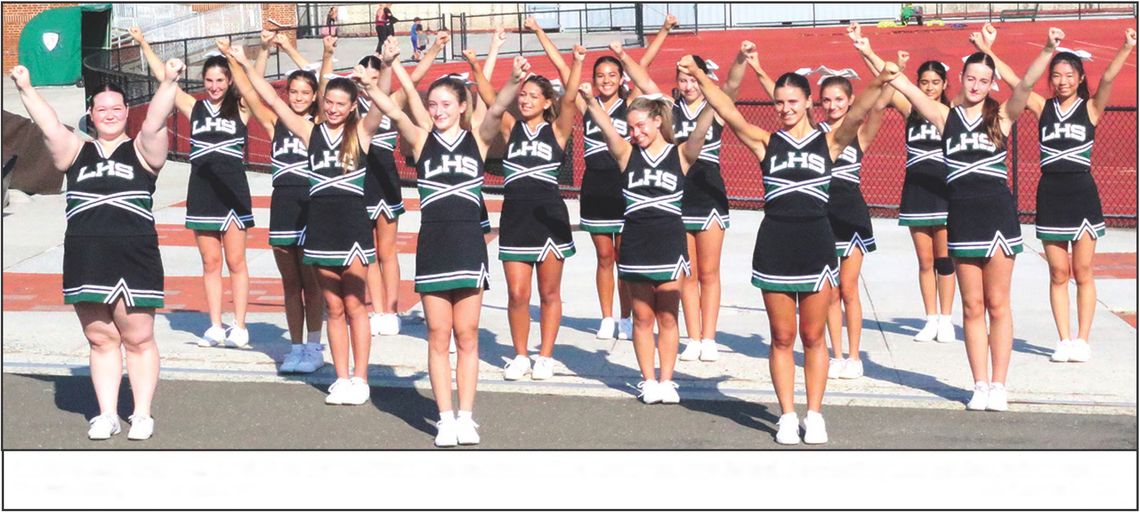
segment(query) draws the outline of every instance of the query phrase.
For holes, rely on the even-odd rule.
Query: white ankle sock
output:
[[[320,344],[321,338],[321,331],[320,330],[316,331],[308,331],[306,343],[313,344]]]
[[[459,410],[456,415],[456,419],[467,419],[469,420],[473,418],[473,413],[470,411]]]
[[[440,421],[452,421],[456,419],[454,411],[440,411]]]

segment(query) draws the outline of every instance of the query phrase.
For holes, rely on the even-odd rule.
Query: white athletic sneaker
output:
[[[615,323],[613,317],[606,317],[601,320],[596,336],[597,339],[614,339]]]
[[[1070,356],[1072,341],[1065,339],[1058,342],[1055,349],[1050,358],[1050,361],[1055,362],[1070,362]]]
[[[105,440],[121,431],[121,427],[119,419],[116,415],[110,414],[108,415],[100,415],[93,418],[89,421],[88,437],[92,440]]]
[[[861,360],[846,359],[842,369],[839,374],[839,379],[856,379],[862,377],[864,373],[863,369],[863,365]]]
[[[1091,348],[1088,342],[1086,340],[1078,339],[1070,341],[1069,362],[1086,362],[1090,360],[1091,356]]]
[[[702,351],[702,342],[698,340],[690,340],[684,344],[684,350],[679,355],[679,360],[684,361],[695,361],[699,359]]]
[[[379,315],[381,319],[378,334],[382,336],[392,336],[397,335],[400,333],[402,326],[401,320],[398,314],[394,313],[387,314]]]
[[[839,378],[847,361],[846,359],[836,358],[830,358],[827,379],[835,379]]]
[[[659,383],[655,380],[647,380],[638,383],[637,387],[640,391],[638,397],[646,404],[652,404],[661,402],[662,398],[659,390],[658,389]]]
[[[474,422],[473,418],[468,416],[464,417],[458,417],[455,421],[456,441],[461,445],[473,445],[480,443],[480,437],[477,430],[478,424]]]
[[[775,438],[777,443],[785,445],[800,444],[799,427],[800,429],[798,418],[795,412],[791,412],[781,416],[777,424],[778,428]]]
[[[128,435],[128,440],[147,440],[153,435],[154,427],[154,423],[153,417],[137,415],[132,415],[129,419],[131,426]]]
[[[382,327],[383,316],[384,315],[380,314],[373,313],[369,315],[369,322],[370,332],[372,336],[376,336],[380,334],[381,327]]]
[[[434,441],[435,446],[440,447],[453,447],[458,444],[457,431],[457,421],[452,417],[445,417],[436,423],[437,429],[437,434]]]
[[[325,365],[323,354],[323,346],[319,344],[306,345],[302,352],[301,357],[294,370],[298,373],[312,373]]]
[[[975,384],[975,385],[972,397],[966,405],[967,410],[977,411],[986,409],[988,400],[989,390],[990,392],[989,386],[986,382],[980,381]]]
[[[214,347],[224,343],[226,336],[226,329],[220,325],[212,325],[202,336],[198,341],[198,345],[201,347]]]
[[[940,343],[951,343],[956,342],[955,332],[953,324],[950,316],[940,316],[939,318],[937,334],[935,340]]]
[[[504,368],[503,374],[504,380],[513,381],[521,379],[530,371],[530,359],[524,355],[516,355],[514,358],[508,361]]]
[[[352,384],[350,380],[338,378],[328,389],[328,394],[324,402],[329,405],[341,405],[346,403],[346,400],[350,399]]]
[[[366,381],[359,377],[352,377],[349,382],[349,386],[342,403],[344,405],[361,405],[367,402],[370,397],[370,387]]]
[[[801,425],[804,431],[803,442],[807,444],[823,444],[828,442],[828,438],[824,419],[820,413],[813,411],[808,411]]]
[[[623,318],[618,321],[618,332],[617,337],[621,340],[631,340],[633,335],[632,318]]]
[[[225,346],[231,348],[247,349],[251,348],[249,344],[249,334],[247,329],[234,326],[230,330],[225,339]]]
[[[661,403],[668,404],[676,404],[680,402],[680,398],[677,389],[679,386],[674,381],[666,380],[658,383],[657,388],[661,398]]]
[[[706,362],[713,362],[719,360],[719,349],[715,340],[711,339],[705,339],[701,341],[700,360]]]
[[[553,358],[540,356],[537,356],[535,360],[531,375],[532,380],[546,380],[553,377],[554,363]]]
[[[912,339],[917,342],[926,342],[933,341],[938,333],[939,325],[939,315],[929,315],[925,325]]]
[[[297,371],[297,367],[304,355],[305,350],[303,344],[293,344],[289,353],[285,357],[279,369],[280,373],[293,373]]]
[[[1008,411],[1007,391],[1003,383],[991,383],[989,388],[988,399],[985,409],[989,411],[997,411],[1001,412]]]

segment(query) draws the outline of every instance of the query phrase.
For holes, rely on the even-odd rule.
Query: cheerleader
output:
[[[501,119],[500,136],[507,141],[504,163],[505,179],[503,210],[500,225],[500,252],[508,287],[508,317],[516,355],[504,368],[504,380],[519,380],[529,371],[533,380],[544,380],[553,377],[553,350],[561,319],[561,278],[565,259],[575,254],[567,208],[560,194],[557,179],[564,157],[564,148],[572,135],[575,113],[574,103],[586,52],[582,46],[576,46],[573,53],[574,59],[565,95],[558,99],[550,80],[537,75],[525,76],[522,70],[530,66],[525,60],[515,62],[517,68],[496,97],[489,78],[477,61],[473,50],[465,51],[484,103],[490,104],[488,115],[493,119]],[[540,322],[541,346],[532,371],[528,351],[532,273],[536,273],[540,295]],[[512,102],[517,108],[508,110]]]
[[[659,94],[636,97],[628,107],[629,141],[617,129],[599,102],[589,101],[588,112],[597,123],[621,174],[625,204],[624,227],[625,245],[618,258],[618,275],[629,286],[633,309],[633,344],[643,379],[637,386],[643,403],[679,403],[678,385],[672,380],[679,344],[677,317],[680,289],[679,279],[690,272],[681,205],[686,175],[697,160],[704,143],[705,134],[712,122],[712,110],[703,113],[689,140],[679,147],[673,143],[670,101]],[[591,84],[580,84],[580,92],[585,99],[593,98]],[[659,334],[659,342],[655,344],[653,336],[655,323]],[[659,379],[654,367],[655,357],[660,361]]]
[[[305,236],[309,201],[308,152],[300,138],[288,130],[273,111],[265,106],[254,89],[242,66],[235,61],[230,66],[235,85],[256,121],[262,125],[271,140],[271,161],[273,166],[269,240],[282,281],[285,311],[292,347],[279,368],[282,373],[312,373],[324,365],[321,329],[324,306],[315,268],[303,263],[301,247]],[[311,121],[317,114],[318,79],[311,71],[296,70],[286,78],[287,105],[294,113]],[[263,77],[269,50],[276,44],[288,44],[287,37],[276,38],[273,32],[263,31],[261,35],[262,46],[251,72]],[[219,39],[216,43],[225,56],[230,53],[229,40]],[[307,337],[302,337],[306,324],[308,328]],[[304,68],[308,61],[296,63]]]
[[[682,199],[682,218],[685,224],[687,246],[692,274],[682,278],[681,299],[689,342],[678,358],[683,361],[716,361],[720,355],[715,339],[720,302],[720,262],[725,232],[730,223],[727,194],[720,172],[720,152],[724,121],[714,114],[713,123],[707,131],[704,144],[699,157],[685,177],[684,195]],[[678,70],[676,74],[675,102],[672,108],[674,137],[679,144],[687,141],[707,103],[694,78]],[[611,48],[621,60],[634,83],[645,93],[659,93],[659,89],[642,66],[623,51],[619,43],[612,43]],[[722,90],[734,99],[744,74],[745,55],[740,53],[730,71]],[[696,65],[709,74],[708,64],[701,57],[693,55]]]
[[[413,116],[406,115],[392,99],[378,90],[372,96],[375,105],[394,122],[400,136],[412,146],[417,172],[417,183],[420,196],[421,224],[417,243],[415,289],[421,294],[428,330],[429,355],[428,366],[434,397],[441,413],[435,444],[440,447],[479,443],[479,435],[472,414],[478,375],[478,327],[483,291],[489,288],[487,253],[479,218],[480,213],[485,156],[491,141],[499,135],[500,123],[490,115],[486,123],[477,111],[470,123],[476,132],[465,130],[467,111],[473,102],[468,99],[466,83],[459,78],[447,76],[437,80],[428,88],[426,109],[406,72],[398,65],[393,70],[407,96]],[[457,415],[452,408],[451,371],[448,350],[449,338],[453,331],[458,349],[456,375],[458,383],[459,410]],[[431,126],[420,126],[414,119],[428,120]],[[392,44],[385,52],[398,52],[398,46]]]
[[[151,415],[151,403],[158,381],[160,361],[154,334],[154,311],[163,306],[163,269],[152,212],[153,196],[157,174],[166,162],[169,137],[166,124],[179,90],[177,80],[185,67],[179,59],[172,59],[164,63],[161,82],[153,96],[136,139],[126,135],[128,110],[122,89],[109,83],[98,87],[88,101],[88,114],[97,139],[85,142],[62,124],[53,108],[32,87],[28,68],[18,65],[10,72],[22,102],[42,134],[56,170],[66,173],[67,227],[64,244],[63,283],[64,302],[73,305],[90,346],[90,372],[100,413],[89,421],[88,437],[93,440],[107,439],[121,431],[117,409],[124,348],[134,407],[128,439],[145,440],[152,436],[155,422]]]
[[[251,66],[240,47],[232,47],[230,56],[245,68],[254,87],[267,107],[275,111],[284,128],[297,135],[308,151],[310,204],[304,246],[304,263],[316,266],[326,305],[329,342],[337,379],[330,387],[325,402],[331,405],[361,405],[370,398],[370,389],[367,383],[367,368],[371,343],[365,299],[366,266],[375,260],[375,250],[363,194],[366,149],[381,121],[380,111],[371,112],[362,119],[357,116],[358,86],[352,80],[340,77],[329,80],[323,88],[320,122],[316,123],[296,113],[278,97],[272,86],[256,73],[249,73]],[[366,73],[362,66],[357,66],[351,75],[374,95],[381,94],[374,77]],[[349,362],[350,349],[354,368],[350,379]]]
[[[936,128],[916,111],[907,99],[899,94],[892,94],[890,105],[906,119],[905,138],[907,160],[899,210],[899,224],[908,227],[918,261],[920,290],[927,322],[912,338],[917,342],[937,341],[941,343],[950,343],[956,340],[951,316],[955,291],[954,265],[949,256],[946,225],[949,197],[946,181],[946,168],[941,158],[941,137]],[[930,99],[950,107],[947,92],[947,66],[939,61],[929,60],[918,66],[916,73],[916,86]],[[872,50],[869,40],[861,35],[861,28],[854,22],[847,31],[868,67],[875,73],[882,72],[884,61]],[[908,52],[899,52],[900,69],[909,57]]]
[[[236,92],[227,57],[214,54],[203,62],[202,73],[206,98],[199,100],[179,89],[175,106],[190,122],[191,168],[186,201],[186,227],[193,230],[203,264],[203,281],[211,325],[198,341],[200,346],[209,347],[223,344],[228,347],[249,348],[249,334],[246,328],[246,311],[248,303],[249,279],[245,254],[247,229],[254,226],[249,187],[244,168],[244,149],[250,110]],[[227,331],[222,324],[223,281],[221,268],[223,257],[228,268],[234,307],[234,325]],[[162,62],[144,38],[142,31],[135,27],[129,31],[140,47],[152,72],[161,81],[163,70]]]
[[[966,406],[968,410],[1007,410],[1007,391],[1005,385],[1012,348],[1013,327],[1009,299],[1010,283],[1016,254],[1022,251],[1022,239],[1013,197],[1007,185],[1006,138],[1013,123],[1023,111],[1033,84],[1044,72],[1054,50],[1065,34],[1058,29],[1050,28],[1046,44],[1008,100],[1002,104],[989,97],[995,76],[993,59],[979,51],[966,59],[961,76],[961,104],[952,109],[931,99],[899,73],[896,64],[885,64],[892,86],[904,95],[918,112],[935,126],[942,135],[944,158],[949,171],[946,178],[950,195],[948,215],[948,244],[951,257],[955,260],[957,279],[962,298],[967,355],[975,384],[973,394]]]
[[[772,133],[748,123],[728,95],[724,94],[694,62],[689,59],[681,69],[696,78],[707,100],[760,162],[765,184],[765,215],[758,232],[753,259],[752,283],[762,290],[771,330],[770,371],[781,410],[776,441],[782,444],[800,443],[799,428],[805,429],[804,443],[823,443],[827,441],[826,427],[820,411],[827,378],[828,355],[824,339],[824,330],[830,299],[830,287],[836,286],[837,261],[834,236],[827,218],[828,193],[833,163],[856,138],[864,117],[882,91],[882,78],[873,80],[867,89],[856,98],[843,123],[834,130],[826,133],[812,126],[809,113],[812,103],[810,86],[805,77],[787,72],[774,82],[775,110],[783,125],[781,130]],[[794,340],[798,331],[804,347],[808,413],[801,425],[794,410]],[[746,40],[741,48],[745,51],[754,45]]]
[[[605,55],[594,62],[592,89],[599,95],[592,100],[576,99],[576,104],[584,120],[583,134],[585,170],[580,191],[581,228],[590,234],[595,247],[597,263],[596,282],[602,317],[597,334],[597,339],[613,339],[615,325],[613,318],[614,265],[619,257],[623,220],[622,176],[616,161],[607,150],[607,144],[594,117],[587,109],[588,103],[599,102],[613,123],[615,130],[624,137],[628,137],[626,92],[623,87],[624,67],[619,59]],[[561,81],[566,84],[569,80],[570,70],[555,46],[533,17],[528,17],[523,26],[535,33],[551,61],[558,70]],[[617,285],[621,318],[617,323],[618,339],[630,339],[632,327],[631,308],[626,289],[620,283]],[[665,36],[677,23],[675,16],[667,15],[665,22],[643,57],[642,63],[651,62],[665,41]],[[635,97],[640,94],[635,85],[630,94]]]
[[[1059,52],[1049,63],[1050,87],[1054,97],[1048,100],[1035,93],[1030,92],[1027,107],[1038,118],[1042,176],[1037,188],[1037,238],[1042,240],[1050,270],[1050,303],[1060,339],[1051,357],[1053,362],[1086,362],[1092,356],[1088,341],[1096,302],[1096,291],[1091,266],[1097,240],[1106,233],[1097,186],[1091,175],[1091,157],[1096,127],[1108,104],[1113,82],[1136,45],[1136,31],[1130,28],[1125,31],[1124,43],[1103,74],[1095,94],[1090,94],[1081,58],[1070,52]],[[993,53],[992,44],[997,31],[987,23],[979,36],[971,38],[978,49],[993,58],[1000,76],[1013,88],[1020,82],[1010,68]],[[1078,336],[1071,339],[1068,285],[1071,274],[1077,282]]]

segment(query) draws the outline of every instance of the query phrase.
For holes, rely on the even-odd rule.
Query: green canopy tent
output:
[[[33,86],[77,84],[81,80],[82,60],[90,51],[104,48],[108,45],[111,10],[111,4],[87,4],[78,6],[57,8],[44,11],[32,18],[24,27],[19,38],[18,53],[19,62],[29,69]]]

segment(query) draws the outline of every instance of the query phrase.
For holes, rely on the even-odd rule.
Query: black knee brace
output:
[[[948,257],[934,259],[934,268],[937,275],[944,276],[954,275],[954,269],[955,271],[952,259]]]

